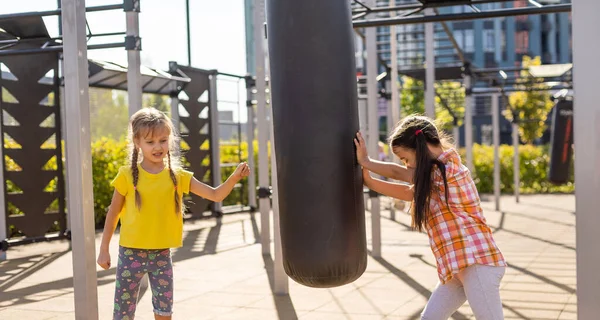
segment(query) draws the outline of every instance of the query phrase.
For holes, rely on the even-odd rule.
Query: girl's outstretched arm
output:
[[[371,159],[368,156],[366,144],[360,132],[358,132],[354,141],[356,148],[356,152],[357,160],[362,167],[379,175],[396,180],[404,181],[410,183],[414,182],[413,181],[414,170],[392,162],[384,162]]]
[[[122,195],[115,189],[113,195],[111,203],[105,219],[104,229],[98,256],[97,263],[105,270],[109,268],[111,264],[109,250],[109,245],[112,237],[117,225],[119,218],[125,199],[126,198]]]
[[[214,202],[221,202],[230,194],[234,187],[242,178],[246,177],[250,174],[250,170],[246,162],[239,164],[238,166],[233,174],[223,183],[217,187],[212,187],[206,184],[199,181],[194,177],[192,178],[190,188],[190,192],[195,194],[206,199],[210,200]]]
[[[414,196],[412,186],[408,185],[390,182],[385,181],[371,177],[370,173],[367,169],[363,167],[363,180],[365,185],[370,189],[374,191],[383,195],[391,197],[405,201],[413,201]]]

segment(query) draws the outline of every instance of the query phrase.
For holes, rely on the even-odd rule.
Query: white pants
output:
[[[449,281],[445,284],[438,283],[427,304],[421,315],[421,319],[434,320],[446,320],[459,308],[468,300],[472,310],[477,320],[500,320],[504,319],[501,299],[499,290],[501,281],[505,272],[505,267],[498,267],[475,264],[463,270]]]

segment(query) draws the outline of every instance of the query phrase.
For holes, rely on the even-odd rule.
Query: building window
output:
[[[483,43],[484,51],[487,52],[494,52],[495,50],[495,30],[484,30],[483,33]]]
[[[467,52],[474,52],[474,31],[472,30],[465,30],[464,33],[464,51]]]
[[[467,53],[471,53],[474,52],[474,35],[473,30],[457,30],[459,31],[454,31],[454,37],[457,43],[462,50]]]

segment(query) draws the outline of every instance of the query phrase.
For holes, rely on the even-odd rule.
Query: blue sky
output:
[[[192,65],[199,68],[214,69],[224,72],[242,75],[246,74],[244,0],[190,0],[192,56]],[[185,0],[141,0],[140,33],[142,40],[142,65],[167,70],[169,61],[176,61],[187,66],[187,56]],[[94,34],[125,31],[125,13],[119,9],[114,11],[88,13],[87,18],[91,30]],[[50,10],[57,8],[57,0],[23,0],[21,1],[3,1],[0,13],[9,13]],[[126,51],[122,48],[94,50],[88,52],[89,58],[126,64],[127,58]],[[219,81],[219,100],[237,100],[237,89],[233,83]],[[44,19],[51,36],[58,36],[58,17],[45,17]],[[122,0],[86,0],[86,7],[118,3]],[[92,39],[89,43],[110,42],[123,42],[123,36]],[[219,110],[237,109],[237,106],[221,102]],[[240,98],[245,100],[245,90],[242,90]],[[243,113],[241,121],[245,121],[246,117]]]

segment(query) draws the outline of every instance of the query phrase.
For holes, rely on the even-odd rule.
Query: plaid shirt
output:
[[[446,204],[445,187],[440,169],[435,168],[432,177],[433,181],[431,199],[429,209],[431,214],[426,223],[426,228],[429,238],[431,248],[436,259],[439,279],[442,283],[446,283],[456,274],[470,265],[477,264],[496,266],[507,266],[504,258],[493,238],[491,230],[486,223],[480,203],[480,199],[474,182],[471,177],[468,169],[462,165],[459,155],[453,148],[441,154],[438,160],[445,164],[448,187],[448,207]]]

